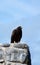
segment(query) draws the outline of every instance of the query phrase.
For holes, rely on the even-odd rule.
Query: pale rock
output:
[[[27,58],[28,52],[28,46],[26,44],[22,44],[18,43],[20,44],[14,43],[16,44],[10,43],[12,44],[8,44],[0,45],[0,65],[26,65],[28,64],[23,64],[23,61],[24,63],[26,56]]]

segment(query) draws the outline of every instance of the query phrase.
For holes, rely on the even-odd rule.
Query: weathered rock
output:
[[[5,65],[5,63],[0,63],[0,65]]]
[[[13,43],[11,44],[13,47],[20,48],[27,48],[29,46],[26,44],[22,44],[18,43],[20,44],[15,43],[14,45]]]
[[[4,47],[9,47],[11,45],[8,43],[6,44],[1,45]]]
[[[11,62],[6,62],[6,65],[26,65],[28,64],[24,64],[13,62],[15,63]]]
[[[29,47],[26,44],[17,44],[16,42],[15,44],[12,43],[12,44],[9,45],[10,44],[0,45],[0,65],[4,64],[3,65],[28,65],[27,63],[28,63],[28,50],[29,50]],[[25,60],[26,59],[26,60]],[[25,62],[24,62],[25,61]]]
[[[23,62],[25,59],[27,54],[27,50],[25,49],[24,49],[12,48],[14,47],[10,48],[12,47],[8,48],[7,48],[5,52],[6,52],[6,60],[8,61],[12,61],[16,62],[14,61],[18,62],[16,61],[23,63]]]
[[[0,63],[3,63],[4,61],[4,52],[2,48],[0,48]]]

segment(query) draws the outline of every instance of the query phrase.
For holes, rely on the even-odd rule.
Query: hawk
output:
[[[11,39],[11,43],[15,43],[13,42],[17,43],[20,42],[20,41],[22,37],[22,28],[23,27],[19,26],[17,28],[12,31]]]

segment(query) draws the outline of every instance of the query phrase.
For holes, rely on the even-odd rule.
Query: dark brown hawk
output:
[[[11,43],[15,43],[13,42],[17,43],[20,42],[20,41],[22,37],[22,27],[20,26],[18,27],[12,31],[11,39]]]

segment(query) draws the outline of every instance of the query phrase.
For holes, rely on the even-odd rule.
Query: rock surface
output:
[[[8,44],[0,45],[0,65],[27,65],[27,63],[22,63],[25,61],[25,57],[27,61],[27,58],[26,58],[28,54],[28,46],[26,44],[22,44],[18,43],[20,44],[14,43],[16,44],[10,43],[12,44]]]

